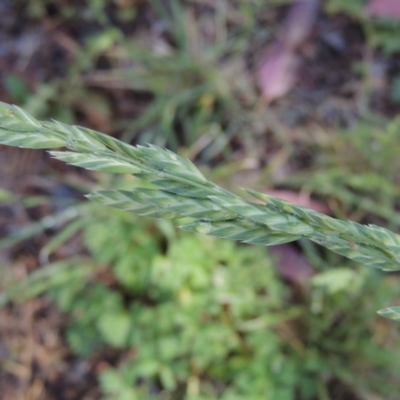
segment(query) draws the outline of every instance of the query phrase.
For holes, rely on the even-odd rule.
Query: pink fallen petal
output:
[[[282,35],[282,39],[286,46],[293,48],[296,48],[301,45],[309,36],[315,23],[319,6],[319,0],[297,0],[290,8],[284,23],[284,30]]]
[[[269,103],[278,98],[282,97],[290,91],[296,80],[296,73],[299,63],[298,57],[293,50],[282,45],[275,45],[268,53],[261,64],[258,73],[258,81],[263,98]]]
[[[268,249],[271,255],[277,259],[275,265],[280,275],[289,281],[295,283],[302,283],[308,280],[313,273],[313,269],[309,263],[305,259],[297,248],[290,244],[284,244],[280,245],[272,246]]]
[[[396,19],[400,19],[400,0],[371,0],[365,9],[367,15],[374,16],[391,18]]]
[[[319,0],[298,0],[293,3],[283,24],[283,28],[279,34],[279,39],[272,44],[261,64],[258,73],[258,82],[263,98],[269,103],[285,95],[291,90],[295,83],[297,76],[297,71],[300,59],[298,53],[299,48],[310,35],[316,19],[319,4]]]

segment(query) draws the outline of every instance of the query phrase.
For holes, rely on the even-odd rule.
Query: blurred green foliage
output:
[[[333,13],[341,13],[353,16],[354,17],[360,17],[363,13],[363,7],[365,7],[367,3],[367,0],[354,0],[350,2],[343,0],[327,0],[324,5],[327,11]]]
[[[281,185],[299,188],[307,193],[331,197],[331,206],[339,213],[353,213],[352,218],[365,222],[384,223],[393,229],[397,229],[400,225],[400,218],[397,210],[400,205],[399,172],[400,166],[397,149],[400,144],[400,119],[396,118],[389,122],[376,116],[370,115],[370,121],[360,122],[352,128],[333,133],[328,139],[323,146],[312,145],[314,152],[319,155],[312,162],[310,166],[279,181]]]
[[[62,1],[48,1],[44,2],[34,1],[27,11],[31,18],[46,18],[49,9],[62,10],[62,17],[66,25],[70,24],[78,33],[71,57],[73,61],[65,66],[59,77],[48,81],[39,82],[27,92],[24,82],[11,74],[7,79],[7,87],[14,101],[38,118],[54,118],[71,124],[79,114],[98,114],[108,121],[114,109],[113,102],[116,97],[127,97],[133,109],[128,116],[113,117],[112,133],[116,131],[124,140],[139,143],[151,143],[177,150],[180,146],[193,147],[192,152],[208,161],[229,150],[234,137],[249,145],[253,142],[242,132],[249,132],[252,119],[243,111],[250,110],[257,100],[255,85],[243,54],[250,55],[252,39],[261,42],[269,38],[270,30],[265,24],[258,24],[258,30],[253,30],[258,12],[287,2],[277,0],[266,6],[263,2],[239,0],[235,4],[225,1],[201,6],[191,2],[172,0],[168,2],[152,0],[147,3],[149,16],[143,13],[139,16],[140,3],[127,6],[117,1],[88,0],[65,7]],[[144,17],[154,20],[155,30],[145,31],[141,25]],[[79,33],[80,26],[76,21],[88,24],[87,32]],[[140,111],[131,100],[132,95],[137,97]]]
[[[368,45],[374,48],[379,48],[387,55],[395,53],[400,50],[400,42],[396,39],[400,33],[400,21],[391,18],[371,16],[366,16],[365,8],[368,4],[368,0],[354,0],[350,1],[344,0],[328,0],[323,4],[328,13],[338,14],[339,13],[351,16],[360,22],[360,25],[364,32]]]
[[[104,399],[258,399],[265,398],[294,399],[329,399],[332,385],[343,391],[349,390],[363,398],[365,393],[384,395],[386,399],[396,399],[396,372],[400,366],[398,357],[389,343],[394,332],[390,322],[371,317],[379,304],[393,301],[397,292],[395,279],[353,264],[335,255],[328,261],[313,248],[311,260],[318,273],[302,288],[286,285],[274,270],[275,260],[262,248],[176,231],[169,221],[153,221],[93,204],[80,213],[80,203],[76,203],[76,218],[67,222],[62,232],[77,232],[73,225],[85,218],[78,228],[88,256],[52,263],[39,269],[3,295],[2,301],[19,301],[45,293],[69,316],[70,326],[65,334],[73,352],[86,357],[105,348],[113,348],[119,355],[99,376]],[[71,236],[65,235],[57,243],[67,243]],[[53,253],[47,246],[46,255]]]

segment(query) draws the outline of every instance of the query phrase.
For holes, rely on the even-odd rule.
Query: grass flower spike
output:
[[[182,220],[181,229],[249,243],[268,246],[290,242],[302,238],[306,238],[344,256],[374,268],[389,271],[400,270],[400,236],[384,228],[335,219],[325,215],[252,190],[244,190],[250,195],[259,199],[264,204],[255,204],[226,190],[207,180],[194,164],[172,152],[152,145],[134,147],[101,133],[86,128],[71,126],[57,122],[40,122],[16,106],[0,103],[0,144],[36,149],[62,149],[57,151],[51,151],[52,156],[67,163],[87,169],[113,173],[131,174],[151,184],[152,188],[136,188],[131,191],[117,190],[102,190],[87,195],[90,200],[145,216]],[[400,306],[379,311],[381,315],[400,320]]]

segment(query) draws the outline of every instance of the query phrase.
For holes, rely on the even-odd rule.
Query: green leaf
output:
[[[390,307],[377,311],[378,314],[386,318],[391,319],[396,321],[400,321],[400,306],[392,306],[394,307]]]
[[[118,348],[122,348],[127,345],[127,341],[129,332],[131,327],[131,320],[130,316],[127,312],[121,311],[120,312],[106,313],[101,316],[98,321],[98,327],[105,341],[111,345]]]

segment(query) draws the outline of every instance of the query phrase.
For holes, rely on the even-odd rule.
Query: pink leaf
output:
[[[299,63],[297,55],[293,51],[293,50],[284,46],[276,45],[266,56],[259,70],[258,77],[259,86],[260,86],[263,97],[268,103],[278,98],[283,96],[290,91],[294,84],[296,79],[296,71]]]
[[[400,19],[400,0],[371,0],[365,9],[366,13],[371,16],[385,17],[390,18],[396,19]]]
[[[280,275],[284,278],[294,283],[301,283],[306,281],[313,273],[313,269],[298,250],[294,246],[290,244],[283,244],[270,247],[269,251],[276,259],[276,267]]]
[[[290,7],[289,12],[283,24],[283,28],[279,34],[279,39],[272,44],[262,62],[258,72],[258,81],[263,97],[268,103],[287,94],[293,86],[297,77],[297,69],[300,62],[300,58],[298,52],[299,48],[309,36],[316,19],[319,0],[298,0]]]

